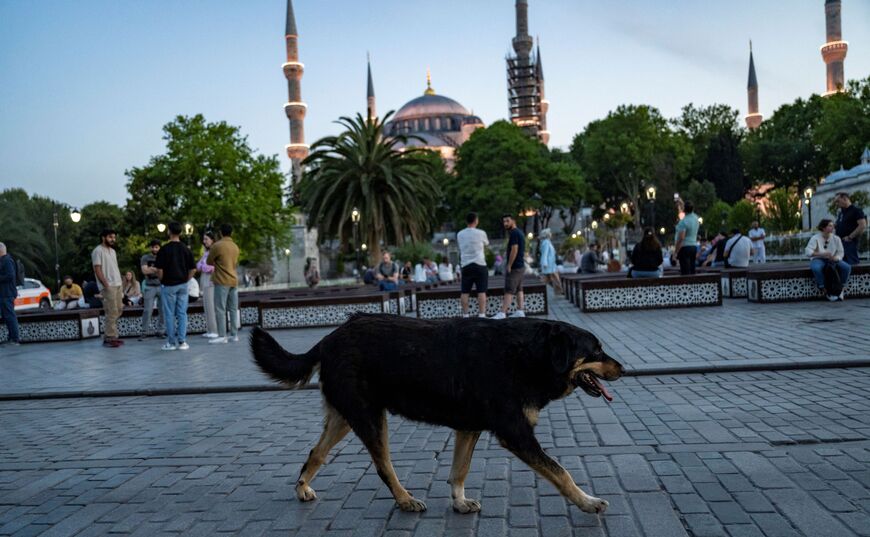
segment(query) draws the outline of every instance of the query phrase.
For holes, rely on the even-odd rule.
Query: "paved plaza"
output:
[[[448,476],[454,441],[449,430],[390,417],[390,442],[397,474],[408,489],[428,504],[428,512],[411,514],[398,511],[360,442],[352,434],[338,445],[312,484],[319,499],[303,505],[294,498],[293,483],[321,431],[321,396],[314,390],[278,391],[253,368],[245,344],[212,347],[194,339],[191,352],[160,353],[157,341],[130,341],[121,349],[104,349],[94,341],[0,347],[0,431],[0,535],[127,535],[424,536],[428,535],[535,536],[870,536],[870,321],[870,301],[765,305],[728,300],[723,307],[582,315],[561,297],[551,300],[551,316],[592,330],[635,374],[609,385],[616,400],[610,404],[578,392],[552,404],[541,414],[536,437],[565,466],[582,488],[611,502],[603,516],[583,514],[484,432],[475,452],[466,494],[483,502],[481,514],[459,515],[450,510]],[[274,335],[291,350],[305,351],[330,329],[279,331]],[[786,370],[756,370],[767,365]]]

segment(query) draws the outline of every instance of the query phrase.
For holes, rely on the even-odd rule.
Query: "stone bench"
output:
[[[376,313],[390,313],[390,297],[388,293],[376,292],[370,292],[366,294],[357,294],[349,296],[325,296],[264,300],[259,302],[259,312],[260,326],[267,329],[282,328],[299,328],[333,326],[341,325],[353,313],[359,312]]]
[[[747,275],[748,285],[748,293],[747,297],[750,302],[763,303],[771,303],[814,300],[821,300],[825,297],[818,291],[812,273],[806,264],[789,268],[769,268],[750,270]],[[844,289],[845,297],[850,298],[870,298],[870,264],[852,266],[852,272]]]
[[[747,275],[749,269],[745,268],[722,268],[719,272],[721,278],[722,292],[724,298],[746,298],[748,291]]]
[[[722,302],[722,293],[720,275],[715,273],[700,273],[693,275],[668,275],[661,278],[627,278],[623,273],[621,278],[610,277],[602,278],[578,278],[573,283],[573,301],[584,313],[612,311],[709,306],[720,306]]]
[[[94,309],[76,309],[72,310],[54,311],[34,313],[22,313],[17,315],[19,326],[19,336],[22,343],[62,341],[85,339],[100,336],[100,310]],[[0,342],[8,341],[8,331],[4,323],[0,322]]]
[[[416,307],[417,317],[423,319],[434,319],[456,317],[461,316],[460,287],[456,285],[443,285],[436,288],[416,292]],[[524,298],[524,310],[527,315],[548,315],[548,303],[546,286],[538,279],[526,279],[523,284]],[[487,295],[486,314],[491,317],[501,310],[504,293],[503,285],[488,288]],[[472,292],[469,297],[470,311],[477,312],[476,292]],[[509,313],[513,313],[515,309],[515,304],[510,304]]]

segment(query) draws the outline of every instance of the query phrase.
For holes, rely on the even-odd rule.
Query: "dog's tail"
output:
[[[267,332],[259,327],[255,327],[250,338],[250,343],[253,356],[256,363],[263,372],[275,381],[284,383],[293,388],[301,387],[309,381],[319,360],[314,349],[305,354],[297,355],[288,352]]]

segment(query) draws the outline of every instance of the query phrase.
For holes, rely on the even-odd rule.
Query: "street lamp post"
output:
[[[356,261],[356,265],[357,281],[360,281],[361,276],[360,254],[360,250],[358,234],[359,223],[361,218],[361,215],[358,209],[354,207],[351,213],[351,217],[353,225],[353,236]]]
[[[811,187],[807,187],[804,192],[805,202],[806,207],[808,212],[808,229],[812,230],[813,224],[812,220],[811,201],[813,195],[813,191]]]
[[[655,186],[649,186],[646,190],[646,196],[650,206],[651,210],[651,228],[655,229],[655,203],[656,195],[657,191]]]
[[[54,245],[55,249],[55,262],[56,280],[56,284],[59,291],[61,286],[60,275],[59,255],[58,242],[58,229],[59,225],[57,212],[55,211],[53,214]]]
[[[290,248],[285,248],[284,251],[285,255],[287,259],[287,269],[288,289],[290,288],[291,278],[290,279],[291,265],[291,252]]]

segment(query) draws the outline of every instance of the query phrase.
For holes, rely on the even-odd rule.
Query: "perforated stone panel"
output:
[[[42,342],[76,340],[80,339],[79,319],[73,319],[49,321],[27,322],[20,322],[19,318],[19,335],[21,342]],[[4,323],[0,320],[0,341],[8,341],[8,330]]]
[[[625,287],[594,289],[584,289],[585,301],[583,310],[587,312],[655,308],[665,307],[719,305],[721,288],[719,283],[708,282],[671,285],[659,285],[632,287]]]
[[[362,304],[338,304],[318,306],[281,307],[273,308],[263,308],[262,313],[262,327],[267,328],[286,328],[324,326],[338,326],[345,322],[350,315],[355,312],[378,313],[383,313],[384,305],[380,303],[364,303]]]
[[[793,278],[760,280],[760,289],[754,296],[750,287],[750,299],[763,302],[776,302],[818,298],[822,296],[816,286],[814,279],[810,277],[797,277]],[[857,274],[850,277],[844,289],[845,297],[870,297],[870,274]],[[750,285],[756,284],[756,280],[751,280]]]
[[[459,298],[434,299],[418,297],[417,304],[419,319],[432,319],[456,317],[461,317],[461,303]],[[544,292],[526,292],[524,296],[524,310],[527,315],[537,315],[546,314],[546,298]],[[502,301],[502,296],[487,296],[486,315],[492,316],[501,311]],[[472,298],[469,311],[476,311],[476,301]],[[516,311],[515,303],[512,303],[508,310],[510,314]]]

